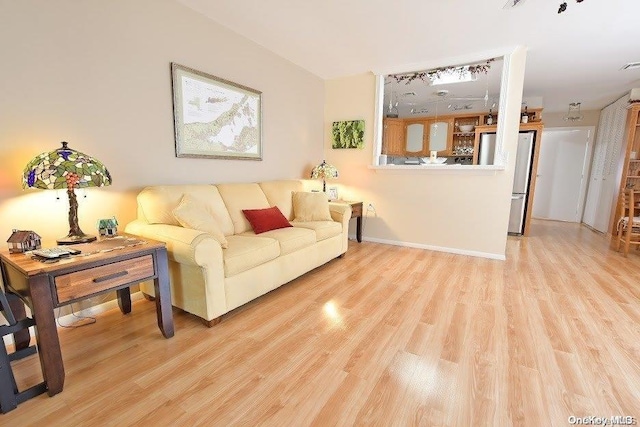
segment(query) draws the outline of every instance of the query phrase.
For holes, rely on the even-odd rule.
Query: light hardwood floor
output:
[[[0,415],[0,425],[49,425],[74,426],[101,425],[315,426],[352,425],[399,426],[567,426],[569,416],[626,415],[640,417],[640,251],[632,251],[627,259],[612,250],[606,238],[578,225],[535,221],[529,239],[509,238],[506,262],[369,243],[351,243],[348,254],[227,315],[221,324],[209,329],[189,315],[175,310],[176,336],[165,340],[155,325],[154,304],[143,300],[134,304],[132,315],[123,316],[116,310],[100,315],[95,325],[60,332],[66,375],[65,391],[53,398],[43,395],[22,404],[10,414]],[[20,384],[38,383],[39,366],[34,359],[15,364]]]

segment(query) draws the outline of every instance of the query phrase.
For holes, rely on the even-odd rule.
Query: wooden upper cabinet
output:
[[[405,138],[406,140],[404,148],[405,156],[414,156],[423,157],[424,155],[426,144],[428,128],[424,121],[413,121],[411,122],[406,122],[406,134]]]
[[[382,153],[383,154],[394,156],[405,156],[405,122],[401,119],[385,118],[383,121],[383,130]]]
[[[434,119],[428,120],[427,132],[428,136],[425,153],[425,155],[429,155],[431,151],[437,151],[439,156],[447,155],[451,154],[453,138],[453,125],[454,121],[453,118],[443,119],[437,118],[439,119]]]

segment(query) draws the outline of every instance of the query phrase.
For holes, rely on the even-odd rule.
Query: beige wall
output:
[[[71,147],[96,157],[106,164],[114,179],[114,186],[87,191],[88,197],[80,200],[80,223],[85,232],[95,233],[95,223],[98,218],[116,215],[123,226],[135,217],[135,195],[143,186],[157,184],[249,181],[303,177],[322,156],[324,86],[322,80],[172,0],[52,1],[25,0],[17,2],[3,1],[0,16],[0,223],[0,237],[6,240],[12,228],[32,229],[49,239],[65,235],[68,229],[66,193],[57,202],[53,191],[21,190],[20,176],[26,163],[37,154],[57,148],[62,140],[69,141]],[[174,152],[172,100],[170,62],[176,62],[263,91],[263,162],[176,158]]]
[[[526,53],[522,51],[513,55],[510,67],[513,73],[509,87],[505,92],[507,107],[514,106],[515,111],[504,115],[506,137],[505,148],[511,154],[505,171],[489,172],[471,172],[454,174],[440,173],[395,173],[370,169],[374,144],[373,140],[375,77],[371,74],[327,81],[325,94],[325,158],[339,169],[339,180],[328,184],[338,186],[342,198],[365,201],[365,205],[372,202],[377,212],[366,212],[364,239],[499,258],[504,256],[507,236],[507,229],[514,164],[514,151],[516,142]],[[365,149],[331,149],[331,127],[332,121],[365,119]]]

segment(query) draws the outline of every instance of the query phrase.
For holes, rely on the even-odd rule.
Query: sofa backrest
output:
[[[177,207],[185,194],[189,194],[204,204],[212,215],[216,218],[218,224],[226,236],[234,234],[234,226],[228,211],[222,198],[218,190],[214,185],[203,184],[201,185],[182,185],[160,186],[147,187],[137,196],[138,206],[138,218],[144,220],[151,224],[162,224],[179,225],[173,214],[173,210]]]
[[[234,229],[234,234],[239,234],[252,229],[250,224],[247,220],[242,211],[244,209],[262,209],[270,207],[269,203],[264,193],[257,183],[232,183],[230,184],[218,184],[217,187],[230,215]]]
[[[286,218],[290,221],[294,219],[293,205],[292,200],[292,193],[305,191],[303,183],[301,180],[282,180],[278,181],[269,181],[258,183],[266,196],[270,206],[277,206]]]
[[[146,187],[138,196],[138,218],[152,224],[162,224],[179,225],[172,212],[178,205],[185,194],[189,194],[203,203],[216,219],[225,236],[242,233],[252,229],[242,212],[243,209],[260,209],[277,206],[288,220],[293,220],[294,216],[293,212],[292,195],[293,191],[305,191],[305,184],[303,180],[281,180],[256,183],[236,183],[212,185],[205,184],[197,185],[173,185]]]

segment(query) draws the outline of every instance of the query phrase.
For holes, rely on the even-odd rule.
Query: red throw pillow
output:
[[[249,209],[243,210],[243,213],[251,225],[255,234],[260,234],[271,230],[289,227],[293,227],[292,226],[276,205],[274,207],[263,209]]]

